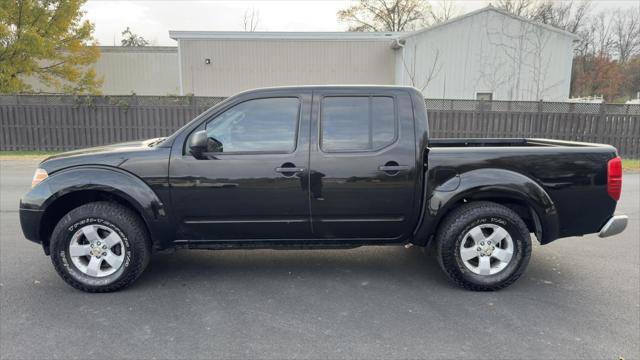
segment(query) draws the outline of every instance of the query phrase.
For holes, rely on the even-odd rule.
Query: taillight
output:
[[[622,186],[622,161],[620,157],[616,157],[608,161],[607,178],[607,190],[609,195],[616,201],[620,199],[621,192]]]

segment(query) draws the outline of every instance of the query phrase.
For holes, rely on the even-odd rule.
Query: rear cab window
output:
[[[328,96],[322,98],[321,104],[320,137],[320,147],[323,152],[348,152],[377,151],[394,143],[397,138],[397,119],[395,107],[395,98],[388,96]]]

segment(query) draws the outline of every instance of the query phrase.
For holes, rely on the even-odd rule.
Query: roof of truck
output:
[[[307,89],[311,90],[315,89],[322,90],[330,90],[334,89],[338,90],[345,89],[366,89],[370,90],[375,89],[403,89],[420,91],[414,87],[410,86],[394,85],[288,85],[286,86],[281,86],[258,88],[250,89],[242,92],[248,92],[268,90],[286,90]]]

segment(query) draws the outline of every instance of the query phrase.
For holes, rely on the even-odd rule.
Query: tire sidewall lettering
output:
[[[105,219],[97,217],[87,217],[73,223],[65,228],[64,241],[57,243],[57,253],[62,265],[71,276],[77,281],[93,286],[99,286],[108,285],[119,280],[132,263],[132,248],[129,240],[125,233],[120,227]],[[67,250],[74,234],[81,228],[87,225],[102,225],[117,233],[121,237],[123,244],[125,256],[122,266],[114,274],[101,278],[88,276],[77,269],[70,260]]]
[[[521,256],[520,242],[520,236],[516,226],[510,220],[500,216],[495,215],[493,216],[485,216],[475,219],[463,227],[457,237],[453,248],[455,261],[460,272],[463,276],[482,281],[489,278],[495,278],[508,277],[514,270]],[[513,239],[514,249],[513,258],[506,268],[497,274],[489,275],[478,275],[467,269],[460,255],[460,248],[464,239],[466,234],[473,228],[479,225],[483,225],[486,224],[492,224],[497,225],[505,229]]]

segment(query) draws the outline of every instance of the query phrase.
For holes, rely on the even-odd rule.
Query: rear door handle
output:
[[[290,162],[285,162],[279,167],[275,168],[275,171],[279,173],[283,176],[288,178],[297,176],[296,175],[296,174],[301,173],[305,171],[305,168],[300,167],[296,167],[294,163]]]
[[[410,167],[406,165],[400,165],[395,161],[388,161],[383,165],[378,167],[378,171],[382,171],[388,176],[394,176],[398,174],[402,171],[410,170],[409,169]]]
[[[409,168],[409,166],[405,165],[393,165],[389,166],[385,165],[383,166],[379,166],[378,169],[380,171],[391,172],[408,170]]]
[[[293,167],[279,167],[275,169],[276,172],[281,173],[297,173],[304,172],[305,170],[305,168]]]

